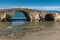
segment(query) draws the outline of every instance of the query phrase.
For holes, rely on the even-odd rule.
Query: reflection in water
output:
[[[16,24],[14,25],[15,22],[17,22],[16,20],[14,22],[10,23],[7,22],[6,23],[4,22],[2,23],[2,22],[0,22],[0,38],[1,36],[4,36],[5,38],[14,38],[15,36],[17,38],[25,37],[26,36],[30,38],[31,37],[32,38],[31,36],[33,36],[35,38],[35,37],[39,37],[40,38],[41,36],[43,36],[42,38],[45,38],[45,35],[48,35],[48,34],[50,35],[49,33],[51,32],[52,36],[54,33],[52,34],[52,32],[51,31],[48,31],[48,30],[54,30],[54,29],[57,29],[60,30],[60,23],[59,22],[27,22],[25,21],[24,23],[20,23],[23,22],[21,21],[21,22],[20,21],[18,21],[18,24]],[[39,32],[27,32],[27,30],[30,30],[30,31],[40,30]],[[34,36],[34,34],[36,35],[40,35],[40,36]],[[44,33],[43,30],[45,30]],[[9,37],[10,34],[10,37]],[[50,36],[47,36],[50,37]],[[35,33],[33,34],[33,33]],[[40,33],[38,34],[38,33]],[[46,30],[47,30],[47,31]],[[55,32],[55,31],[54,31]],[[46,34],[47,33],[47,34]],[[41,35],[40,34],[41,34]],[[30,35],[30,36],[29,35]],[[47,38],[47,37],[46,38]],[[26,38],[25,39],[26,39]]]
[[[31,29],[31,30],[34,30],[34,29],[44,30],[44,29],[60,29],[60,23],[59,22],[37,22],[37,23],[36,22],[25,22],[25,21],[23,22],[22,21],[18,21],[18,23],[15,23],[15,22],[17,22],[16,20],[15,22],[9,23],[8,22],[5,23],[5,22],[2,23],[0,22],[0,32],[2,29],[4,31],[6,30],[6,31],[18,31],[19,30],[20,31],[21,30]],[[15,26],[14,23],[15,23]]]
[[[12,25],[19,25],[25,23],[27,21],[24,19],[12,19]]]
[[[17,39],[21,40],[23,39],[26,40],[27,39],[31,39],[31,38],[35,40],[36,38],[38,39],[42,39],[46,40],[43,38],[50,39],[55,37],[55,39],[57,35],[57,38],[60,33],[59,31],[60,29],[60,23],[58,22],[26,22],[26,21],[23,23],[22,23],[19,21],[18,20],[19,24],[14,24],[16,25],[12,24],[18,21],[14,20],[16,21],[11,23],[5,22],[7,23],[3,22],[4,23],[0,22],[0,38],[5,39],[3,38],[9,39],[7,38],[11,39],[9,38],[17,40],[15,39],[19,38]],[[34,31],[36,30],[41,30],[39,31]],[[58,29],[59,30],[54,30],[54,29]],[[28,30],[30,31],[27,31]],[[32,31],[31,32],[31,30],[32,30]],[[60,36],[59,35],[59,37],[60,37]],[[26,39],[24,39],[24,38],[25,38]]]

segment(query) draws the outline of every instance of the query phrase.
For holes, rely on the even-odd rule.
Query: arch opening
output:
[[[54,21],[54,15],[52,14],[47,14],[45,17],[45,21]]]
[[[12,17],[12,25],[19,25],[25,23],[26,21],[30,21],[30,17],[29,14],[23,11],[16,11]]]
[[[29,14],[24,11],[20,11],[22,10],[18,11],[17,11],[13,14],[12,19],[18,19],[23,20],[30,21],[30,17]]]

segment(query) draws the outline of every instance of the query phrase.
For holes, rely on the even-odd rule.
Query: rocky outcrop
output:
[[[59,13],[55,12],[51,12],[39,10],[30,9],[20,8],[15,8],[11,9],[8,9],[0,10],[0,20],[3,21],[7,21],[11,22],[12,18],[12,17],[16,11],[18,11],[23,12],[27,20],[28,21],[32,21],[30,22],[37,21],[35,22],[44,21],[55,21],[60,20],[60,16]]]
[[[41,19],[42,18],[39,10],[29,9],[19,8],[15,8],[17,9],[10,9],[0,10],[0,16],[1,14],[0,19],[2,21],[11,21],[11,19],[15,12],[18,11],[23,12],[27,20],[28,21],[32,21],[30,22],[35,21],[40,21]]]
[[[6,21],[12,22],[11,21],[11,16],[10,15],[5,13],[1,18],[1,22]]]

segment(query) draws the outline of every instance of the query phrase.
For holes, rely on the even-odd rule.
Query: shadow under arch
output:
[[[28,13],[28,12],[21,10],[16,10],[13,15],[12,16],[16,13],[15,12],[22,12],[26,18],[27,21],[30,21],[30,17]]]
[[[45,21],[54,21],[54,15],[52,14],[46,14],[45,17]]]

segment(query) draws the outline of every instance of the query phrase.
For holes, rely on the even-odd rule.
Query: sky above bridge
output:
[[[60,0],[0,0],[0,9],[1,9],[14,8],[21,8],[19,7],[24,8],[31,8],[38,9],[42,9],[45,10],[43,9],[49,10],[47,9],[52,10],[60,10]]]

